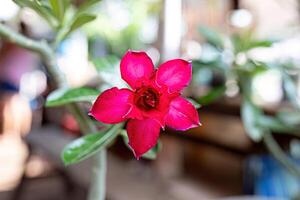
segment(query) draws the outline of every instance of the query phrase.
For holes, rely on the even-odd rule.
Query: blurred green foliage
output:
[[[269,70],[278,70],[282,77],[284,91],[288,99],[296,110],[299,110],[299,99],[296,84],[287,71],[296,67],[275,61],[273,62],[263,62],[248,56],[247,52],[253,49],[260,47],[266,48],[271,47],[275,41],[267,40],[256,40],[254,37],[252,32],[235,33],[227,37],[208,27],[201,27],[199,30],[201,34],[205,39],[210,48],[204,48],[204,50],[212,51],[207,53],[205,52],[202,54],[213,54],[213,56],[205,56],[193,61],[193,65],[196,71],[205,69],[222,76],[224,80],[222,84],[212,88],[206,95],[198,98],[201,104],[208,104],[214,101],[224,94],[226,87],[226,82],[234,80],[234,81],[240,89],[240,93],[243,102],[241,106],[242,118],[245,124],[246,130],[250,137],[256,141],[261,139],[264,130],[258,131],[257,128],[257,120],[260,119],[259,115],[264,115],[263,109],[254,103],[253,96],[257,95],[253,89],[253,81],[256,76]],[[274,129],[280,126],[273,126]],[[284,131],[281,126],[280,131]],[[239,61],[242,56],[243,60]]]
[[[248,52],[256,48],[269,48],[277,41],[267,40],[256,40],[252,32],[246,31],[232,34],[227,36],[207,27],[199,27],[200,35],[205,38],[206,44],[204,44],[202,55],[199,59],[193,61],[193,65],[195,73],[204,69],[213,74],[217,74],[223,81],[216,86],[211,87],[210,91],[206,95],[196,98],[201,104],[208,104],[217,100],[224,95],[227,87],[226,83],[230,82],[234,82],[239,89],[239,94],[241,97],[241,117],[246,131],[249,137],[254,141],[258,142],[262,140],[266,143],[268,148],[274,148],[269,151],[276,154],[275,157],[284,165],[293,172],[300,176],[300,171],[283,152],[272,137],[271,133],[282,133],[291,134],[300,138],[299,130],[300,126],[300,103],[296,84],[293,78],[289,73],[291,69],[299,73],[296,66],[292,65],[291,63],[281,62],[275,60],[271,62],[264,62],[249,56]],[[270,70],[275,70],[280,73],[284,92],[290,105],[290,109],[286,111],[279,110],[272,116],[265,113],[263,108],[256,103],[253,98],[256,94],[253,88],[253,81],[259,75]],[[208,84],[212,82],[213,76],[212,75],[209,80],[205,80]],[[207,78],[207,75],[202,75]]]
[[[78,7],[74,6],[71,0],[12,0],[21,7],[25,7],[29,8],[33,10],[49,24],[53,29],[56,34],[55,38],[52,45],[56,48],[60,42],[64,40],[69,34],[76,30],[80,28],[84,25],[96,19],[97,16],[95,14],[91,14],[90,11],[92,8],[94,6],[102,0],[88,0],[86,1]]]
[[[102,38],[105,42],[107,48],[108,54],[113,54],[118,56],[122,56],[128,49],[144,49],[145,45],[141,40],[142,29],[148,19],[152,17],[156,20],[158,20],[158,15],[161,9],[162,4],[162,0],[125,0],[121,1],[117,0],[103,0],[100,4],[98,8],[97,20],[90,24],[86,29],[92,40]]]

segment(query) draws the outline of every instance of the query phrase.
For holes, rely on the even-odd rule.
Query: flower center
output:
[[[147,111],[152,109],[156,108],[159,102],[159,94],[155,89],[148,87],[143,87],[139,89],[136,92],[135,96],[134,101],[137,107],[139,107],[139,108]]]

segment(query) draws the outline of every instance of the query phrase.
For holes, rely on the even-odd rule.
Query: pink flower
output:
[[[152,61],[145,52],[128,51],[121,60],[120,67],[122,79],[126,81],[132,90],[125,88],[119,89],[114,87],[103,92],[96,100],[91,109],[90,114],[97,120],[104,123],[113,124],[129,119],[127,126],[127,132],[129,140],[129,144],[133,151],[137,159],[150,149],[156,145],[160,132],[160,128],[164,128],[166,125],[177,130],[187,130],[191,128],[199,126],[199,118],[198,113],[194,106],[188,101],[180,96],[180,92],[184,87],[188,85],[191,80],[192,74],[192,67],[191,63],[181,59],[176,59],[165,62],[157,69],[155,69]]]

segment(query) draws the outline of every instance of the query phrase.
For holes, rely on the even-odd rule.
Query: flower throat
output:
[[[159,93],[154,89],[150,87],[142,87],[136,91],[135,100],[134,98],[135,105],[141,109],[148,111],[149,110],[156,108],[159,103]]]

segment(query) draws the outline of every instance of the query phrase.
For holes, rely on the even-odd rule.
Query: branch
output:
[[[49,72],[51,76],[59,87],[68,87],[68,85],[64,75],[59,68],[56,61],[56,57],[54,52],[47,42],[44,40],[38,41],[31,39],[27,37],[0,23],[0,36],[9,41],[18,45],[19,46],[37,53],[41,55]],[[70,111],[74,116],[79,124],[83,133],[89,133],[94,132],[98,129],[91,123],[89,119],[77,104],[72,104],[67,106]]]
[[[40,54],[42,57],[49,72],[51,76],[59,87],[68,87],[68,85],[64,75],[58,67],[54,49],[56,48],[54,45],[52,49],[49,44],[45,40],[39,41],[33,40],[24,36],[20,34],[0,23],[0,36],[9,41],[18,45],[19,46]],[[106,168],[106,150],[104,149],[97,154],[95,158],[96,165],[93,170],[93,175],[94,179],[92,185],[89,197],[90,200],[105,200],[105,190]],[[82,132],[86,134],[96,132],[97,128],[92,122],[82,109],[76,104],[68,104],[67,107],[76,119],[80,126]],[[56,39],[56,46],[60,42],[60,38]]]
[[[51,49],[50,49],[45,41],[36,41],[28,38],[20,34],[0,23],[0,33],[3,38],[24,48],[31,50],[35,52],[40,52],[38,53],[45,54],[47,51],[47,53],[51,51]]]
[[[19,46],[32,51],[40,54],[45,62],[48,70],[59,87],[66,87],[67,83],[64,76],[60,71],[56,63],[55,54],[45,40],[38,41],[28,38],[8,27],[3,24],[0,23],[0,34],[4,39],[9,41]]]

